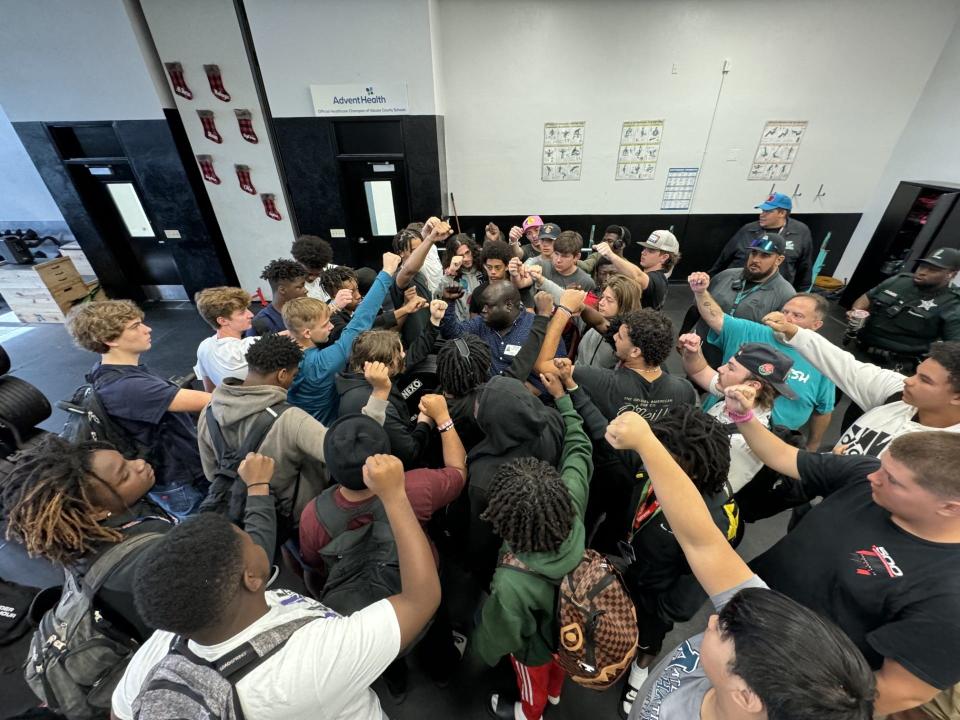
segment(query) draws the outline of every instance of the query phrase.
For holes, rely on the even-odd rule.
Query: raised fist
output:
[[[688,277],[688,284],[693,292],[698,295],[703,293],[708,289],[710,282],[710,277],[707,273],[701,272],[693,272]]]

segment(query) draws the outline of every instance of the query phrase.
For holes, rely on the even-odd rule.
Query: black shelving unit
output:
[[[848,307],[861,295],[892,275],[901,272],[913,272],[918,261],[938,247],[960,247],[960,185],[942,182],[903,181],[898,186],[841,298],[841,304]]]

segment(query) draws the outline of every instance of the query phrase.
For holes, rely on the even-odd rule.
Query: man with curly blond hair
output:
[[[132,446],[143,448],[139,456],[152,466],[156,482],[149,494],[152,500],[174,515],[184,517],[196,510],[206,493],[207,485],[201,465],[195,424],[190,414],[201,411],[210,399],[209,393],[181,388],[140,363],[140,355],[151,348],[151,329],[144,321],[144,314],[136,304],[127,300],[111,300],[81,304],[70,310],[66,321],[67,329],[77,346],[100,355],[100,359],[87,377],[108,415],[121,430],[130,436]]]
[[[202,290],[195,295],[196,308],[202,317],[216,333],[201,342],[197,350],[197,363],[193,371],[202,382],[206,391],[211,392],[229,376],[242,380],[246,378],[247,366],[245,356],[256,337],[243,337],[245,332],[251,328],[253,315],[249,309],[250,295],[240,288],[219,286]]]

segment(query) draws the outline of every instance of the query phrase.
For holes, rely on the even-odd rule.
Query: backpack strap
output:
[[[232,448],[226,441],[219,423],[214,416],[212,404],[208,404],[205,412],[207,425],[217,458],[219,470],[231,469],[244,459],[248,453],[257,451],[275,422],[285,411],[291,407],[289,403],[282,401],[260,411],[249,428],[240,447],[236,449]]]
[[[563,579],[555,580],[533,570],[519,559],[515,554],[508,552],[501,559],[497,567],[506,568],[538,578],[547,583],[554,586],[560,586]]]
[[[161,533],[143,533],[125,539],[111,547],[99,557],[90,567],[81,580],[82,589],[85,595],[91,598],[97,593],[108,578],[119,565],[132,553],[143,546],[161,537]]]
[[[348,531],[349,525],[355,518],[365,516],[372,516],[374,522],[388,522],[385,509],[378,497],[373,497],[369,503],[364,505],[350,508],[341,508],[336,504],[335,495],[339,486],[335,484],[316,497],[314,506],[318,521],[330,536],[331,540]]]
[[[177,635],[171,644],[169,652],[181,655],[195,664],[209,666],[232,684],[236,684],[241,679],[284,646],[294,632],[309,623],[317,620],[319,616],[304,616],[264,631],[250,640],[214,660],[202,659],[189,649],[187,639]]]

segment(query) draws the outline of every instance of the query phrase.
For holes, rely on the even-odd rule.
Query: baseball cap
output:
[[[556,240],[561,231],[558,225],[551,223],[545,223],[540,228],[538,237],[541,239],[549,239]]]
[[[754,375],[769,383],[782,395],[792,400],[797,397],[785,382],[793,365],[793,360],[783,353],[770,346],[763,343],[746,343],[741,346],[734,356],[736,360]]]
[[[667,230],[656,230],[649,236],[645,242],[639,242],[638,244],[643,247],[669,253],[679,253],[680,249],[678,240],[674,234]]]
[[[776,233],[769,233],[756,238],[750,243],[749,248],[751,251],[755,251],[767,254],[783,255],[785,252],[785,242],[782,236]]]
[[[523,221],[522,225],[522,229],[525,233],[525,231],[532,227],[539,227],[543,225],[543,221],[540,216],[534,215],[533,216],[529,216]]]
[[[385,430],[373,419],[365,415],[357,413],[342,416],[328,428],[323,444],[324,457],[330,479],[351,490],[362,490],[366,487],[363,481],[362,469],[368,457],[377,454],[389,454],[391,450],[389,438]]]
[[[919,262],[950,270],[956,270],[960,269],[960,250],[949,248],[939,248],[925,258]]]
[[[782,193],[773,193],[768,196],[765,201],[755,207],[755,209],[766,211],[778,208],[784,209],[788,211],[792,211],[792,201],[790,197]]]

